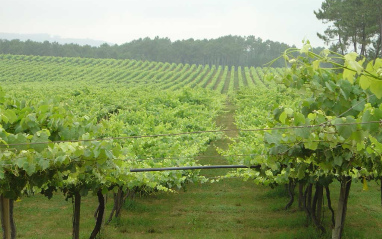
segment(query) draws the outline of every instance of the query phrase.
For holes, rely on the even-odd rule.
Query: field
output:
[[[304,212],[299,210],[297,199],[289,210],[284,209],[290,197],[283,184],[272,187],[261,185],[260,180],[245,172],[227,169],[141,173],[130,173],[129,169],[209,165],[248,165],[257,159],[254,155],[264,134],[260,132],[245,132],[237,130],[262,128],[272,117],[268,110],[277,103],[288,105],[298,101],[300,93],[293,92],[265,79],[266,74],[280,75],[284,70],[280,68],[201,66],[126,60],[0,55],[0,81],[3,92],[9,98],[2,100],[0,137],[13,147],[1,147],[2,173],[2,193],[15,199],[14,215],[19,238],[68,238],[72,237],[73,199],[81,198],[80,238],[88,238],[95,224],[94,213],[98,205],[96,193],[102,193],[107,198],[104,224],[113,206],[113,194],[118,188],[134,191],[134,198],[129,197],[123,206],[120,218],[115,218],[108,224],[102,226],[100,238],[330,238],[330,231],[322,234],[309,223]],[[372,180],[368,185],[369,191],[363,190],[364,185],[359,182],[354,182],[350,195],[344,238],[382,238],[380,186]],[[336,210],[339,184],[331,183],[332,205]],[[330,211],[324,206],[322,221],[326,228],[330,228]]]

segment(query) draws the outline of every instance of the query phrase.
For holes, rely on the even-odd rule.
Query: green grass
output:
[[[305,214],[297,210],[296,201],[291,209],[286,211],[283,209],[288,200],[283,187],[272,189],[262,186],[257,186],[250,182],[243,182],[238,179],[228,179],[218,183],[198,185],[188,185],[187,190],[174,193],[160,193],[138,198],[125,204],[121,218],[104,227],[101,238],[329,238],[330,234],[322,236],[311,226],[307,226]],[[71,231],[72,205],[70,201],[65,201],[62,195],[58,194],[49,200],[39,195],[23,199],[15,204],[15,218],[18,230],[18,238],[71,238]],[[382,238],[382,208],[380,204],[380,192],[376,183],[369,183],[369,191],[362,191],[362,184],[354,183],[350,195],[344,238]],[[88,238],[94,225],[93,213],[97,205],[96,197],[88,196],[82,202],[81,238]],[[335,183],[331,186],[333,205],[336,208],[339,184]],[[330,212],[326,208],[324,214],[325,218],[324,223],[329,229]],[[107,205],[107,213],[109,213],[112,205],[109,197]]]
[[[114,227],[126,233],[129,238],[258,238],[327,238],[328,235],[321,237],[313,227],[306,225],[305,214],[297,210],[296,205],[287,211],[283,210],[288,199],[284,197],[273,197],[269,196],[273,190],[266,187],[256,186],[249,182],[239,182],[243,185],[238,189],[235,180],[226,180],[226,181],[207,186],[207,191],[203,185],[189,187],[189,192],[180,192],[175,195],[160,194],[153,197],[147,197],[139,199],[136,206],[124,214],[119,224]],[[367,192],[357,192],[363,185],[353,185],[353,194],[350,201],[345,233],[345,238],[380,238],[382,234],[379,221],[381,210],[378,199],[372,210],[365,209],[360,213],[359,208],[366,208],[360,203],[367,198],[379,199],[379,193],[376,189],[376,185],[369,185],[372,189]],[[325,209],[325,225],[329,224],[329,211]],[[333,185],[332,191],[335,196],[334,190],[337,185]],[[370,203],[366,205],[373,207]]]

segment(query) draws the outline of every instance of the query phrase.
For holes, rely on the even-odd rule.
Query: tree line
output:
[[[350,51],[357,52],[359,55],[364,56],[370,60],[382,57],[382,0],[325,0],[322,4],[319,10],[314,12],[318,20],[322,20],[323,23],[330,24],[324,33],[317,33],[318,37],[325,41],[325,43],[331,47],[331,49],[339,53],[344,54]]]
[[[87,45],[82,46],[77,44],[60,44],[56,42],[50,42],[46,41],[42,42],[13,40],[0,40],[0,54],[7,54],[32,55],[49,56],[72,57],[103,58],[129,59],[153,61],[174,63],[203,64],[229,66],[261,66],[273,60],[278,57],[287,49],[292,47],[286,44],[263,39],[253,36],[237,36],[229,35],[213,39],[207,39],[199,40],[191,39],[172,41],[168,38],[142,38],[126,43],[119,45],[115,45],[103,44],[98,47],[94,47]],[[274,67],[281,67],[285,65],[284,61],[280,59],[273,64]]]

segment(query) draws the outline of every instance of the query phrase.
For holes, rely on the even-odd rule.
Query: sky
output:
[[[0,32],[28,34],[45,33],[66,38],[86,38],[106,41],[112,43],[121,44],[135,39],[147,37],[168,37],[172,40],[216,38],[227,35],[253,36],[285,43],[299,47],[303,39],[309,39],[313,47],[325,45],[316,35],[317,31],[322,33],[328,26],[316,19],[313,11],[319,9],[323,0],[1,0],[0,17]]]

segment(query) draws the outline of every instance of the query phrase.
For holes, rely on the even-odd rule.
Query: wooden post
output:
[[[79,239],[80,227],[80,217],[81,199],[81,195],[77,192],[74,196],[74,200],[73,217],[73,229],[72,238],[75,239]]]
[[[6,239],[11,239],[12,237],[11,217],[10,208],[10,199],[5,198],[2,194],[1,196],[1,220],[3,232],[3,238]]]
[[[316,213],[316,217],[318,221],[321,225],[322,213],[323,197],[323,186],[319,184],[316,185],[317,196]]]
[[[341,182],[341,186],[339,199],[336,217],[335,224],[335,225],[332,231],[332,239],[341,239],[346,215],[347,206],[348,198],[350,190],[351,182],[351,177],[347,177],[343,176]]]

